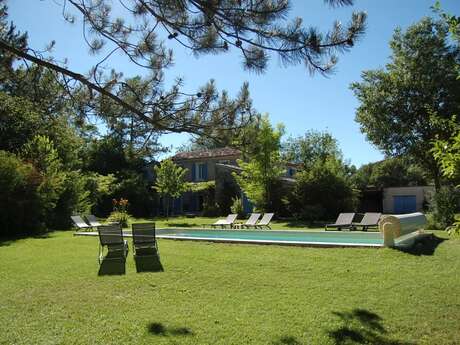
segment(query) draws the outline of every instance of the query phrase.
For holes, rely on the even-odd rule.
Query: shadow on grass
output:
[[[423,255],[428,256],[434,255],[436,248],[443,242],[447,240],[443,238],[438,237],[433,234],[430,236],[428,236],[416,241],[412,247],[408,248],[401,248],[400,250],[404,252],[412,255],[421,256]]]
[[[168,327],[163,325],[163,324],[155,322],[153,322],[148,324],[147,328],[149,333],[156,336],[192,336],[194,335],[193,331],[188,328],[184,327],[174,328],[176,327]]]
[[[0,247],[3,246],[8,246],[19,240],[28,239],[47,239],[51,237],[49,232],[45,233],[44,233],[32,235],[23,234],[15,236],[4,237],[0,237]]]
[[[163,272],[164,270],[158,252],[154,249],[146,249],[142,250],[138,249],[134,257],[136,268],[137,273],[146,272]]]
[[[126,258],[109,254],[105,257],[104,257],[100,265],[98,273],[99,276],[112,275],[124,275],[126,272]]]
[[[364,309],[355,309],[350,312],[333,312],[333,314],[339,317],[342,322],[342,326],[334,330],[328,331],[328,336],[333,340],[335,345],[356,344],[368,344],[391,345],[415,345],[415,343],[396,340],[391,338],[382,324],[383,319],[379,315]]]
[[[277,340],[272,343],[274,345],[301,345],[302,343],[295,338],[296,337],[288,336],[282,336]]]

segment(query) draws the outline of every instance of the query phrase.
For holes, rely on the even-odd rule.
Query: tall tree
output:
[[[156,175],[156,179],[155,184],[153,187],[156,191],[166,199],[166,217],[170,216],[169,215],[169,206],[172,198],[176,198],[180,197],[180,196],[191,187],[185,182],[185,175],[188,170],[177,165],[171,160],[168,159],[161,162],[160,166],[155,166],[154,169]]]
[[[342,154],[338,146],[337,140],[328,132],[321,132],[313,130],[305,132],[304,136],[300,136],[295,138],[291,137],[283,144],[283,155],[287,161],[302,164],[304,169],[308,169],[318,161],[324,162],[329,158],[334,158],[341,161],[342,159]]]
[[[437,189],[440,185],[440,171],[430,151],[432,141],[437,138],[441,139],[449,136],[449,131],[437,121],[433,121],[433,114],[442,119],[450,118],[452,114],[460,114],[460,83],[457,78],[456,67],[460,60],[460,50],[458,44],[449,40],[448,27],[445,23],[426,17],[403,32],[400,28],[396,30],[390,44],[392,51],[391,61],[386,65],[386,69],[363,71],[361,82],[352,83],[351,88],[360,102],[355,119],[369,140],[389,156],[411,155],[417,163],[429,172],[435,183]]]
[[[434,143],[433,152],[436,160],[440,164],[442,175],[458,184],[460,180],[460,126],[458,117],[460,114],[453,114],[452,119],[446,120],[438,119],[445,127],[451,133],[450,138],[437,139]],[[434,7],[434,9],[446,23],[449,27],[449,31],[453,40],[460,44],[460,16],[455,16],[451,14],[444,12],[441,8],[439,1],[437,1]],[[460,81],[460,62],[458,62],[456,67],[457,77]],[[460,230],[460,224],[458,226]]]
[[[426,185],[428,183],[425,172],[418,166],[414,164],[408,159],[404,157],[391,157],[382,161],[361,166],[352,177],[354,184],[361,189],[371,186],[379,188],[391,187],[416,186]]]
[[[348,26],[337,21],[328,33],[322,34],[313,27],[305,27],[299,17],[288,23],[286,19],[290,5],[288,0],[236,0],[209,1],[195,0],[176,1],[170,0],[143,0],[117,1],[67,0],[62,2],[64,19],[70,23],[81,23],[84,39],[91,53],[101,57],[100,61],[87,73],[73,70],[53,59],[48,53],[28,47],[24,39],[19,42],[10,34],[16,32],[14,27],[6,22],[6,7],[0,6],[0,15],[4,21],[0,28],[0,53],[10,59],[18,58],[25,62],[32,62],[59,73],[61,82],[69,89],[80,89],[90,107],[112,102],[127,113],[148,124],[152,129],[162,132],[187,132],[204,136],[213,128],[227,128],[229,115],[237,117],[232,127],[243,126],[250,116],[249,100],[243,96],[232,101],[219,96],[212,81],[195,92],[184,92],[181,78],[169,89],[163,88],[164,70],[172,66],[173,58],[172,50],[167,48],[169,39],[191,51],[196,55],[224,53],[232,49],[241,52],[244,68],[257,72],[265,71],[270,57],[275,53],[285,65],[304,64],[311,72],[330,73],[337,62],[336,53],[349,50],[364,32],[366,14],[362,12],[353,13]],[[118,71],[110,68],[110,58],[117,53],[123,54],[129,62],[146,71],[139,85],[134,85]],[[351,5],[353,0],[325,0],[330,5]]]
[[[273,211],[272,206],[272,190],[276,181],[285,172],[285,167],[283,166],[280,152],[281,146],[281,138],[284,133],[284,127],[279,124],[276,129],[272,127],[267,116],[263,116],[258,123],[253,125],[252,130],[252,141],[251,150],[245,153],[245,160],[239,160],[238,164],[242,169],[240,174],[233,173],[237,182],[246,195],[255,205],[260,211]]]

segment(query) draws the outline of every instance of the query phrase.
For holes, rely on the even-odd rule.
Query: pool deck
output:
[[[334,242],[312,241],[296,241],[286,240],[260,239],[219,238],[211,237],[200,237],[182,236],[179,234],[172,234],[169,232],[179,230],[184,233],[188,230],[212,230],[216,232],[226,232],[229,230],[216,230],[208,228],[204,229],[188,228],[175,229],[169,228],[158,228],[156,238],[189,241],[201,241],[221,243],[246,244],[274,245],[291,246],[315,247],[330,248],[336,247],[349,248],[383,248],[383,239],[381,243],[356,243]],[[337,231],[307,231],[299,229],[279,230],[274,229],[272,230],[256,230],[256,232],[266,233],[275,232],[292,232],[309,234],[316,233],[314,234],[323,233],[333,234],[335,233],[343,235],[348,233],[355,234],[359,233],[360,235],[367,236],[366,234],[375,234],[375,232],[359,232]],[[74,236],[98,236],[98,232],[92,231],[94,232],[78,232],[74,233]],[[123,231],[123,236],[128,237],[126,238],[133,237],[131,231]],[[255,231],[253,230],[237,230],[240,231]]]

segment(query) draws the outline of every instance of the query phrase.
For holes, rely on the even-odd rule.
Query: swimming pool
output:
[[[310,246],[333,247],[337,246],[348,247],[383,247],[383,236],[378,232],[347,232],[331,231],[291,231],[285,230],[281,231],[271,230],[258,230],[254,231],[248,230],[220,230],[198,229],[157,229],[157,238],[181,240],[188,240],[235,243],[269,244],[286,245]]]

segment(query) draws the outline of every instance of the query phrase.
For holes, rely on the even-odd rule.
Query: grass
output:
[[[73,237],[71,232],[54,232],[45,237],[0,242],[0,344],[270,344],[287,345],[310,344],[460,344],[460,239],[451,239],[440,242],[438,246],[419,246],[411,254],[388,249],[333,249],[221,244],[159,240],[163,271],[137,273],[131,251],[126,264],[125,274],[98,276],[97,238]],[[437,237],[446,238],[445,233],[437,233]]]

